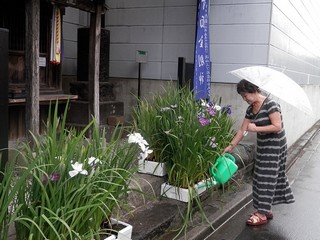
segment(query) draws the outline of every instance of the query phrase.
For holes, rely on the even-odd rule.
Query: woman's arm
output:
[[[278,132],[282,129],[282,125],[280,112],[274,112],[269,115],[269,116],[271,123],[270,125],[264,126],[257,126],[253,123],[249,123],[248,127],[248,131],[253,132]]]

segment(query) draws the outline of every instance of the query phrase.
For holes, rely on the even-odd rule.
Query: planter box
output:
[[[122,222],[123,221],[118,221],[115,219],[111,219],[111,223],[114,224],[119,224],[123,226],[124,226],[124,228],[118,231],[118,232],[117,236],[113,234],[110,236],[104,239],[105,240],[131,240],[132,235],[132,231],[133,227],[130,224]]]
[[[210,179],[211,180],[205,181],[204,180],[198,183],[194,186],[195,192],[192,194],[197,194],[193,196],[189,196],[189,192],[188,189],[174,186],[167,183],[163,183],[161,186],[161,196],[162,196],[184,202],[188,202],[190,201],[190,197],[193,198],[197,195],[201,195],[204,192],[209,188],[212,186],[206,186],[206,183],[212,181],[213,184],[211,185],[215,185],[215,182]],[[198,187],[201,186],[203,187]]]
[[[138,172],[143,173],[150,174],[156,176],[161,176],[161,177],[166,175],[167,174],[166,169],[166,163],[161,163],[154,161],[143,160],[139,160],[138,165],[139,163],[139,167]]]

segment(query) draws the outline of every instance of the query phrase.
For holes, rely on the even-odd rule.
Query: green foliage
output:
[[[168,176],[168,182],[175,186],[187,188],[202,180],[206,179],[210,177],[209,169],[220,155],[222,151],[229,143],[235,134],[232,129],[233,121],[230,116],[231,112],[231,106],[220,107],[221,100],[216,102],[196,101],[193,93],[187,88],[178,89],[172,86],[162,95],[159,94],[154,96],[153,101],[141,100],[139,105],[135,110],[134,119],[136,131],[140,132],[148,142],[157,160],[167,162]]]
[[[129,186],[129,181],[137,170],[133,165],[139,153],[139,146],[123,140],[123,129],[118,128],[114,131],[110,141],[106,144],[104,137],[106,133],[97,126],[94,118],[82,131],[66,128],[66,122],[67,107],[61,120],[58,115],[58,104],[55,105],[53,116],[49,116],[46,128],[46,133],[42,136],[33,136],[33,144],[23,144],[24,167],[20,167],[20,172],[28,173],[27,183],[21,184],[18,192],[16,225],[17,239],[99,239],[104,230],[100,226],[120,209],[120,204],[125,198],[127,193],[132,190]],[[85,137],[91,133],[91,138]]]
[[[214,165],[216,160],[221,154],[223,150],[230,142],[236,133],[232,130],[233,122],[231,115],[231,106],[228,105],[221,107],[221,100],[208,102],[204,100],[196,101],[193,93],[187,88],[179,89],[172,85],[162,94],[155,94],[151,102],[146,99],[140,99],[138,107],[134,111],[133,115],[135,131],[140,133],[149,142],[149,148],[153,150],[155,160],[167,163],[168,183],[171,185],[188,189],[190,199],[188,203],[186,212],[182,214],[183,222],[182,226],[178,230],[177,237],[183,232],[185,232],[193,216],[195,203],[205,219],[208,221],[199,197],[196,193],[195,184],[203,180],[210,182],[211,178],[210,169]]]
[[[26,179],[28,175],[27,173],[22,173],[17,179],[15,169],[15,161],[13,160],[8,162],[5,168],[4,172],[0,172],[1,175],[0,190],[0,239],[8,239],[9,229],[11,225],[13,225],[16,215],[22,205],[17,204],[13,208],[13,203],[16,197],[16,193],[18,192],[21,185],[25,184]]]

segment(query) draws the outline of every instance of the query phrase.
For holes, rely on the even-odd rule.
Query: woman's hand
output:
[[[257,132],[257,126],[253,123],[249,123],[247,127],[247,131],[252,132]]]
[[[233,146],[234,145],[230,144],[223,150],[222,154],[223,154],[227,152],[231,152],[233,148]]]

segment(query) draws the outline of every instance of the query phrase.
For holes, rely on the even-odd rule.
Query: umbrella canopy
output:
[[[313,114],[312,108],[308,97],[303,89],[293,80],[283,73],[273,69],[267,67],[261,66],[254,66],[250,67],[246,67],[230,71],[231,74],[241,79],[244,79],[252,83],[257,86],[262,90],[275,96],[291,105],[304,112],[311,115]]]

